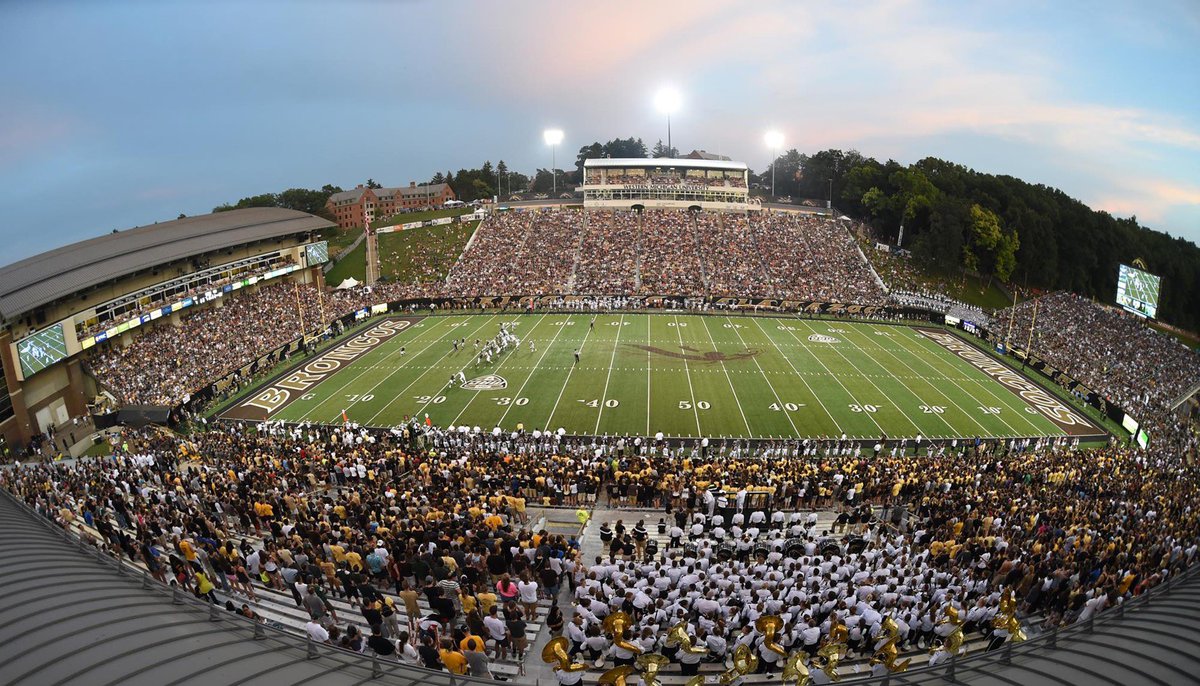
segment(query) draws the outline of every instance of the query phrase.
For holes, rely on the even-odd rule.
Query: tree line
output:
[[[831,196],[835,209],[872,226],[883,241],[895,245],[903,226],[903,247],[912,251],[915,259],[943,274],[965,268],[1023,287],[1073,291],[1104,302],[1114,302],[1119,264],[1142,258],[1151,272],[1163,278],[1158,315],[1166,321],[1195,331],[1200,325],[1200,249],[1192,242],[1140,225],[1135,217],[1123,219],[1091,208],[1057,189],[1008,176],[984,173],[931,156],[908,166],[867,158],[857,151],[825,150],[809,155],[790,150],[775,159],[777,195],[826,200]],[[770,168],[760,176],[769,184]]]

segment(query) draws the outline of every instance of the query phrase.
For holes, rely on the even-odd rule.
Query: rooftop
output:
[[[725,160],[662,158],[594,158],[585,160],[584,164],[585,168],[626,168],[633,167],[662,168],[675,168],[744,171],[748,169],[746,163]]]
[[[0,268],[0,319],[11,320],[35,309],[86,288],[157,266],[196,255],[253,242],[311,231],[319,231],[334,225],[325,219],[299,211],[279,208],[250,208],[185,218],[116,232],[64,246]]]

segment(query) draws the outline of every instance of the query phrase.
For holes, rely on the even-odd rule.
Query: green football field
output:
[[[701,436],[755,438],[841,436],[868,438],[1098,435],[1101,431],[1080,417],[1078,426],[1051,419],[1064,408],[1039,388],[1022,396],[997,378],[1024,378],[979,353],[995,367],[991,375],[946,347],[959,339],[941,329],[783,317],[651,314],[582,315],[496,313],[381,320],[329,352],[278,377],[224,414],[233,418],[342,423],[343,410],[350,421],[369,426],[394,426],[412,416],[442,426],[565,431],[570,434]],[[502,322],[511,322],[521,345],[480,364],[473,343],[496,336]],[[467,387],[447,383],[461,371]],[[456,351],[451,341],[466,338],[466,346]]]

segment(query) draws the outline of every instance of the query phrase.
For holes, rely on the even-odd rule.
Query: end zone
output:
[[[418,320],[414,318],[389,318],[378,322],[323,353],[283,372],[249,396],[219,415],[223,419],[263,421],[323,381],[391,338],[412,326]]]

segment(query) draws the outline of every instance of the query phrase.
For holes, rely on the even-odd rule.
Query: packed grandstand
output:
[[[172,426],[113,427],[105,440],[113,453],[104,459],[54,460],[54,427],[34,441],[20,468],[0,471],[0,485],[53,521],[150,576],[233,613],[356,653],[454,674],[518,679],[548,654],[561,684],[610,682],[614,668],[653,663],[638,656],[663,655],[660,679],[679,683],[698,673],[725,685],[756,671],[774,680],[800,663],[816,684],[854,673],[877,675],[945,660],[1091,620],[1192,569],[1200,549],[1196,426],[1189,398],[1200,381],[1200,356],[1131,316],[1068,293],[1049,294],[988,313],[905,278],[901,268],[870,253],[852,222],[820,214],[552,208],[490,213],[447,271],[416,266],[417,280],[334,289],[316,279],[271,281],[232,292],[216,307],[186,309],[170,322],[86,351],[84,368],[111,405],[169,407]],[[346,330],[384,303],[388,312],[413,313],[486,307],[608,309],[740,308],[803,312],[814,303],[869,308],[875,318],[894,308],[948,323],[990,325],[999,342],[1068,374],[1079,400],[1118,407],[1151,429],[1148,447],[1127,436],[1089,447],[1061,438],[990,439],[967,436],[937,442],[886,434],[867,441],[828,436],[775,441],[665,440],[659,435],[564,436],[548,431],[462,432],[413,419],[394,426],[226,421],[210,410]],[[639,182],[609,175],[608,184]]]

